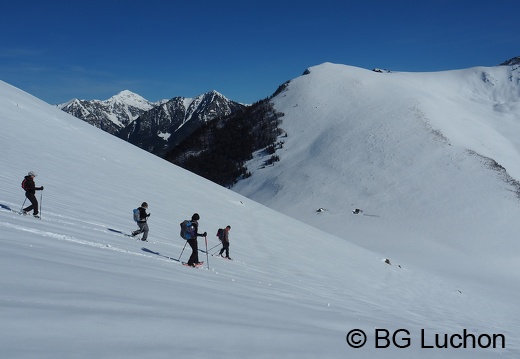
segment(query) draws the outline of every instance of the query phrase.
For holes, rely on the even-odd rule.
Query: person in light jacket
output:
[[[148,204],[144,201],[138,209],[139,211],[139,220],[137,223],[139,229],[133,232],[132,231],[132,236],[135,236],[141,233],[144,233],[142,238],[140,239],[143,241],[147,241],[147,240],[149,229],[147,222],[147,220],[150,215],[150,213],[145,213],[148,208]]]

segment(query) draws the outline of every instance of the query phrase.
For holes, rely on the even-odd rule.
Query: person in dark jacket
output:
[[[194,228],[193,230],[193,234],[192,238],[188,239],[187,241],[191,248],[192,252],[190,257],[187,263],[190,266],[195,266],[201,264],[198,257],[198,248],[197,237],[207,237],[207,231],[202,234],[198,233],[198,221],[200,217],[198,213],[194,213],[192,216],[191,221]]]
[[[231,258],[229,256],[229,230],[232,228],[228,225],[223,231],[222,235],[220,239],[222,243],[223,246],[221,250],[220,251],[219,256],[231,260]],[[225,250],[226,254],[224,257],[223,254]]]
[[[144,233],[142,238],[140,239],[143,241],[147,241],[147,240],[149,229],[147,222],[147,220],[150,215],[150,213],[147,214],[146,211],[148,208],[148,204],[144,201],[138,209],[139,211],[139,220],[137,223],[139,229],[133,232],[132,231],[132,236],[135,236],[141,233]]]
[[[42,186],[37,188],[33,179],[37,176],[35,172],[31,171],[24,177],[23,186],[25,193],[26,198],[31,202],[31,205],[23,209],[22,212],[24,215],[28,214],[32,209],[33,213],[33,217],[39,218],[38,202],[35,195],[35,191],[39,190],[43,190],[45,188]]]

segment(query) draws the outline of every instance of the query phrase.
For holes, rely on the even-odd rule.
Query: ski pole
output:
[[[208,251],[211,251],[218,246],[222,244],[220,243],[216,245],[209,249]]]
[[[22,212],[26,201],[27,199],[26,197],[25,199],[20,210],[20,212]]]
[[[178,260],[180,263],[180,259],[183,253],[187,243],[187,241],[185,241],[185,244],[182,250]]]
[[[215,256],[218,252],[219,254],[220,249],[217,250],[217,251],[212,254],[212,256]]]
[[[207,257],[207,267],[209,271],[209,257],[208,253],[207,240],[207,236],[205,236],[206,253]]]
[[[40,216],[39,218],[41,221],[42,217],[42,211],[41,213],[42,207],[42,202],[43,190],[41,190],[40,195]]]

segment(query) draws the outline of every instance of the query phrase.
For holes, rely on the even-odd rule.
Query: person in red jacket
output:
[[[33,217],[39,218],[38,202],[35,195],[35,191],[39,190],[43,190],[45,188],[42,186],[37,188],[33,179],[37,176],[35,172],[30,171],[23,181],[22,186],[25,191],[25,195],[27,199],[31,202],[31,205],[23,209],[22,212],[24,215],[28,214],[32,209],[33,213]]]

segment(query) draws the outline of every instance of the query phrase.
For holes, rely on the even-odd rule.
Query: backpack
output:
[[[135,208],[137,209],[133,209],[133,219],[135,222],[139,222],[140,220],[140,213],[139,208]]]
[[[216,235],[219,239],[220,240],[222,241],[224,237],[224,229],[220,228],[219,228]]]
[[[180,223],[181,230],[180,231],[180,235],[183,239],[187,240],[191,239],[195,237],[194,228],[192,222],[188,220],[184,220],[184,221]]]
[[[26,189],[26,179],[24,178],[21,184],[21,186],[25,191]]]

